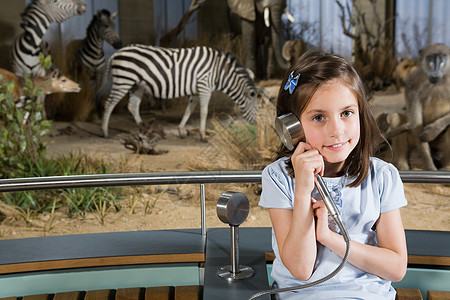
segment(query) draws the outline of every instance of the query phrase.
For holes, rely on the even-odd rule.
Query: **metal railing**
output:
[[[256,183],[261,182],[261,170],[256,171],[197,171],[175,172],[135,173],[105,174],[64,176],[39,177],[4,179],[0,179],[0,192],[8,192],[34,190],[49,189],[83,188],[113,186],[153,185],[168,184],[200,184],[201,210],[201,233],[206,236],[205,215],[205,188],[204,184],[213,183]],[[450,172],[444,171],[400,171],[400,175],[404,183],[427,183],[450,184]]]

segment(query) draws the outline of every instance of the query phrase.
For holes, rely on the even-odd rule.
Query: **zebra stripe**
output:
[[[45,76],[46,70],[40,65],[38,56],[40,52],[45,52],[41,47],[43,41],[43,37],[47,31],[52,22],[62,22],[76,14],[81,14],[85,12],[86,6],[84,0],[33,0],[26,8],[22,16],[22,22],[21,26],[25,31],[17,37],[12,46],[12,60],[13,70],[16,75],[21,76],[25,73],[41,76]]]
[[[207,109],[212,91],[220,91],[226,94],[236,103],[243,113],[244,118],[253,123],[255,122],[256,102],[256,92],[253,80],[247,69],[240,65],[237,60],[232,54],[208,47],[178,48],[166,48],[142,45],[131,45],[116,52],[109,60],[105,76],[104,85],[109,72],[112,74],[112,86],[110,94],[105,104],[102,126],[103,133],[107,137],[109,118],[114,108],[127,92],[131,93],[128,108],[133,115],[136,123],[140,124],[142,121],[139,114],[139,105],[144,89],[155,98],[162,99],[169,99],[187,96],[192,96],[183,118],[179,126],[180,132],[184,132],[184,126],[198,100],[201,106],[201,117],[200,132],[204,140]]]

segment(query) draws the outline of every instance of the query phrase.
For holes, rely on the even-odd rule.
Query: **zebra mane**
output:
[[[109,11],[105,9],[101,9],[103,10],[99,10],[93,17],[89,25],[88,26],[87,31],[88,31],[93,28],[92,27],[96,25],[96,24],[101,22],[101,15],[103,15],[109,18],[111,15],[110,11]]]
[[[22,17],[28,14],[31,9],[35,7],[39,6],[39,0],[32,0],[25,8],[23,12],[21,13],[21,17]]]
[[[29,22],[28,18],[27,18],[30,12],[35,9],[39,9],[38,0],[32,0],[25,8],[23,12],[21,14],[22,21],[21,23],[21,27],[25,29],[25,27]]]
[[[242,70],[245,71],[245,69],[240,63],[238,59],[233,53],[225,51],[220,49],[216,49],[221,55],[225,56],[225,58],[224,62],[226,62],[227,68],[230,69],[234,67],[237,67],[238,69],[238,73],[241,73]]]
[[[107,15],[105,16],[110,17],[111,15],[110,11],[105,9],[101,9],[103,10],[99,10],[97,13],[97,16],[99,11],[102,15]]]
[[[221,52],[226,56],[226,60],[229,60],[229,64],[227,64],[227,68],[229,69],[234,68],[234,69],[237,74],[241,74],[245,76],[248,83],[252,86],[254,86],[254,82],[246,68],[241,64],[235,54],[234,54],[230,52],[226,52],[222,50],[218,50]]]

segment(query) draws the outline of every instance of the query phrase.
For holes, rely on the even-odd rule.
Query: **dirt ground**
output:
[[[116,213],[112,208],[108,209],[102,226],[99,214],[89,213],[83,218],[77,216],[69,218],[64,211],[58,211],[53,215],[48,213],[34,217],[30,225],[18,214],[14,214],[0,224],[0,238],[5,239],[67,234],[185,228],[201,228],[199,185],[168,185],[166,186],[149,186],[141,191],[140,197],[129,197],[121,202],[122,209]],[[120,140],[131,130],[137,129],[131,116],[122,105],[112,116],[110,124],[110,138],[102,138],[100,128],[100,120],[88,122],[54,122],[52,131],[46,138],[49,143],[48,156],[70,153],[85,153],[93,157],[101,158],[110,163],[127,163],[126,172],[145,172],[186,171],[190,169],[188,162],[190,157],[207,147],[208,143],[201,142],[198,133],[185,139],[179,139],[177,125],[181,119],[186,102],[178,99],[178,102],[169,102],[165,111],[158,109],[147,110],[145,102],[141,106],[141,113],[144,120],[152,118],[163,128],[166,138],[159,141],[155,150],[164,150],[168,152],[157,155],[139,155],[124,147]],[[409,202],[401,211],[405,229],[450,230],[450,186],[435,184],[405,184],[406,195]],[[222,192],[229,190],[244,192],[249,199],[251,207],[249,217],[241,226],[254,227],[271,227],[270,220],[267,211],[258,206],[257,184],[206,184],[206,227],[226,227],[217,217],[216,208],[217,201]],[[375,114],[388,110],[397,110],[402,106],[403,94],[385,94],[376,96],[373,101]],[[220,97],[211,103],[209,111],[210,115],[224,111],[232,115],[234,111],[233,103],[226,98]],[[188,128],[198,128],[198,111],[188,123]]]

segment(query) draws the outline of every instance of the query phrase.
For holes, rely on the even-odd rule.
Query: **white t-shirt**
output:
[[[404,193],[403,184],[397,169],[393,165],[376,158],[371,158],[371,168],[367,177],[359,186],[352,188],[346,186],[353,181],[346,176],[329,178],[323,178],[340,213],[345,227],[352,241],[377,246],[375,226],[380,214],[405,206],[407,202]],[[395,299],[395,290],[391,287],[391,282],[361,270],[347,262],[341,271],[332,278],[322,284],[293,292],[278,293],[279,299]],[[293,209],[295,180],[288,175],[285,162],[288,158],[281,158],[267,166],[262,172],[262,192],[259,205],[266,208],[272,208]],[[318,243],[317,257],[312,277],[307,281],[301,281],[293,277],[283,264],[280,258],[274,233],[272,229],[272,246],[276,257],[274,261],[271,276],[280,288],[300,285],[318,280],[330,274],[341,263],[342,258],[335,254],[329,249]],[[340,231],[329,217],[329,227],[336,232]],[[322,199],[315,188],[312,194],[313,199]]]

